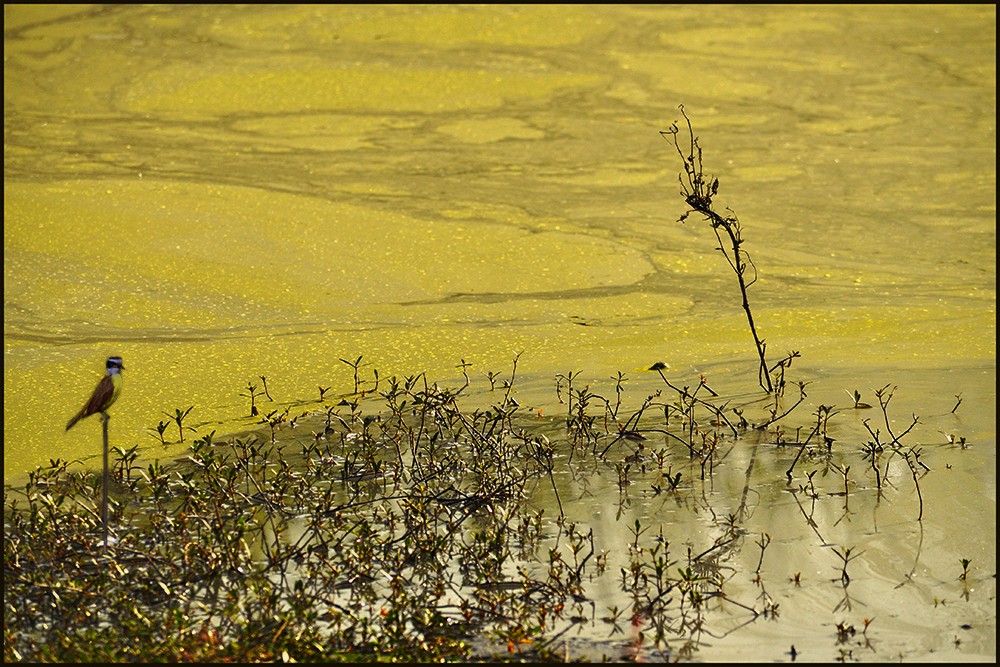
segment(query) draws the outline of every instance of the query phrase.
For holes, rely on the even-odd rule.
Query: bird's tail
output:
[[[69,420],[66,427],[66,431],[73,427],[79,420],[83,418],[85,411],[84,409]]]

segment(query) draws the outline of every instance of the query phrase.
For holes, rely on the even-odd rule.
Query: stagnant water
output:
[[[853,506],[808,523],[784,484],[785,458],[754,454],[755,506],[746,530],[772,535],[769,594],[782,601],[780,618],[742,628],[701,647],[698,660],[781,660],[792,643],[805,661],[838,658],[835,623],[873,618],[868,646],[853,646],[852,659],[991,660],[995,659],[995,7],[791,7],[339,6],[331,7],[5,6],[4,475],[7,484],[54,457],[98,462],[100,429],[93,418],[63,433],[113,353],[125,357],[125,388],[111,421],[113,445],[140,445],[146,458],[176,456],[184,445],[160,446],[154,427],[177,409],[194,406],[186,423],[198,433],[231,432],[251,426],[249,384],[268,387],[261,408],[304,410],[324,386],[336,395],[354,389],[352,363],[360,357],[365,377],[416,374],[458,384],[461,364],[481,384],[491,372],[506,374],[518,352],[518,399],[550,415],[560,411],[555,377],[572,372],[608,395],[620,370],[633,406],[664,384],[648,367],[661,360],[676,383],[691,384],[703,372],[722,393],[750,397],[757,391],[753,348],[732,276],[710,229],[693,216],[680,225],[679,156],[658,134],[688,111],[709,171],[721,181],[717,203],[737,212],[759,277],[749,297],[772,359],[798,349],[791,379],[809,383],[801,423],[821,404],[848,408],[854,389],[874,404],[873,389],[897,385],[891,413],[902,428],[921,417],[909,439],[924,448],[923,519],[915,522],[915,489],[902,478],[890,503]],[[605,549],[626,539],[624,523],[591,487],[566,508],[599,525]],[[630,510],[661,519],[676,534],[698,535],[699,517],[691,508],[664,509],[641,485],[631,490]],[[862,548],[849,609],[842,606],[831,545]],[[859,454],[867,435],[858,412],[846,410],[832,422],[838,447]],[[736,481],[711,489],[734,502],[753,449],[736,446],[729,455]],[[795,589],[788,576],[812,572],[816,585]],[[749,542],[741,556],[751,572],[757,556]],[[971,560],[969,584],[958,581],[963,557]]]

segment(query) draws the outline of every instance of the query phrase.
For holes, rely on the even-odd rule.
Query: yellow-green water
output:
[[[753,391],[756,365],[735,285],[710,229],[693,217],[679,225],[678,157],[660,135],[687,108],[704,149],[706,169],[721,180],[718,202],[737,211],[760,276],[750,300],[772,358],[800,349],[795,378],[811,382],[809,406],[847,403],[847,391],[900,383],[900,416],[947,412],[962,393],[959,428],[976,445],[961,463],[964,516],[947,518],[942,544],[985,530],[995,543],[995,7],[879,7],[517,6],[5,6],[4,359],[4,477],[8,483],[53,457],[99,459],[100,429],[93,418],[64,434],[65,421],[85,402],[111,353],[125,357],[125,386],[111,421],[113,445],[141,445],[145,456],[175,456],[182,447],[161,448],[149,430],[176,408],[195,406],[188,420],[198,434],[234,432],[253,424],[245,391],[263,375],[278,408],[308,409],[322,385],[337,394],[352,390],[352,371],[339,359],[362,360],[383,377],[426,371],[432,380],[458,383],[462,361],[480,383],[490,371],[507,373],[517,352],[521,398],[556,413],[554,376],[574,370],[594,385],[623,370],[637,398],[662,385],[645,367],[664,360],[678,382],[705,372],[731,391]],[[988,577],[996,565],[989,549],[976,556]],[[865,433],[855,423],[844,430],[857,442]],[[939,437],[938,425],[920,434],[925,443]]]

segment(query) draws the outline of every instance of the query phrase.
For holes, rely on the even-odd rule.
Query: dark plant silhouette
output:
[[[710,224],[719,242],[718,250],[723,253],[737,277],[742,297],[742,304],[759,358],[759,384],[766,391],[771,393],[773,386],[765,356],[766,343],[758,334],[748,299],[748,290],[757,280],[756,268],[750,256],[743,248],[740,222],[732,209],[727,208],[727,215],[722,215],[715,210],[713,200],[719,189],[719,178],[706,177],[704,173],[701,146],[683,106],[679,106],[686,123],[688,138],[683,148],[680,139],[681,131],[675,121],[668,130],[659,132],[666,139],[672,142],[684,165],[684,174],[679,176],[682,195],[690,208],[678,220],[683,223],[692,212],[700,213]]]

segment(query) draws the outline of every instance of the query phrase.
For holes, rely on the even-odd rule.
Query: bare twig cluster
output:
[[[682,104],[680,109],[686,123],[687,137],[682,146],[681,130],[676,123],[660,135],[672,142],[683,163],[684,174],[679,177],[681,193],[690,209],[678,219],[682,222],[692,213],[699,213],[708,221],[719,242],[718,250],[724,255],[737,278],[742,299],[742,304],[756,348],[759,360],[758,379],[761,387],[769,393],[774,389],[765,355],[767,343],[759,336],[749,304],[748,290],[757,280],[757,270],[749,254],[742,248],[744,243],[740,221],[733,210],[728,208],[725,216],[715,211],[713,199],[719,191],[719,179],[704,175],[704,171],[701,146]]]

